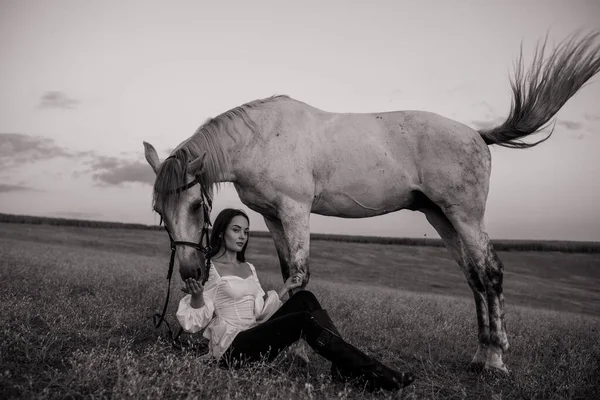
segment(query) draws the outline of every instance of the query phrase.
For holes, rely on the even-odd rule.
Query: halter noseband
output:
[[[163,225],[169,236],[171,252],[167,276],[168,283],[167,294],[161,315],[157,313],[154,316],[155,327],[158,328],[164,320],[170,296],[170,287],[174,264],[175,255],[177,246],[188,246],[203,252],[206,262],[203,271],[198,268],[199,276],[202,280],[202,286],[207,281],[209,272],[211,248],[208,233],[211,225],[210,218],[210,212],[212,208],[212,200],[209,196],[204,186],[201,181],[198,175],[194,180],[178,188],[169,191],[166,193],[180,193],[198,184],[200,185],[202,200],[202,204],[204,219],[200,240],[196,243],[187,241],[178,241],[174,240],[167,226]],[[169,331],[174,344],[183,329],[180,329],[178,334],[174,337],[169,325]],[[206,246],[202,245],[203,240],[206,236]],[[160,224],[163,224],[163,219],[161,215]],[[158,322],[155,321],[158,316]]]

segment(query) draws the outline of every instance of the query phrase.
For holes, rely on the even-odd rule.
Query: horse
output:
[[[284,279],[299,270],[305,273],[302,289],[309,283],[310,213],[345,218],[367,218],[406,209],[422,212],[438,233],[463,272],[474,296],[478,328],[478,346],[471,362],[473,366],[509,373],[502,357],[509,349],[504,317],[503,264],[495,252],[484,226],[484,219],[491,167],[490,145],[526,150],[552,137],[553,129],[539,141],[530,144],[520,139],[550,127],[551,119],[576,92],[600,70],[600,31],[583,35],[573,34],[560,43],[544,58],[548,40],[538,41],[530,67],[525,71],[522,46],[511,78],[512,100],[507,119],[494,128],[477,130],[432,112],[413,110],[369,113],[336,113],[324,111],[284,95],[251,101],[208,120],[190,137],[178,145],[162,163],[152,145],[144,141],[145,158],[156,174],[152,203],[169,233],[181,277],[206,278],[207,272],[197,266],[207,264],[200,244],[207,230],[207,202],[223,182],[232,182],[241,201],[250,209],[262,215],[274,241]]]

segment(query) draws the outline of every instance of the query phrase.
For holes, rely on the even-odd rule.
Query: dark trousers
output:
[[[237,367],[249,362],[264,360],[271,361],[284,349],[302,338],[317,352],[332,362],[332,379],[356,379],[370,390],[381,388],[393,391],[409,384],[414,380],[413,374],[398,372],[382,364],[343,340],[328,315],[311,292],[304,290],[298,292],[285,302],[269,320],[255,327],[239,333],[221,360],[227,364]]]
[[[255,327],[239,333],[223,357],[230,362],[234,360],[242,363],[263,360],[271,361],[284,349],[303,337],[312,347],[324,328],[315,317],[315,313],[323,312],[320,304],[312,292],[303,289],[292,296],[266,321]]]

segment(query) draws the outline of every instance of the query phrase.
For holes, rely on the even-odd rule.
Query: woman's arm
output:
[[[256,298],[255,307],[255,314],[256,320],[259,324],[269,319],[283,303],[282,299],[288,291],[302,285],[302,275],[299,276],[295,275],[287,279],[283,286],[279,292],[272,290],[266,293],[261,288],[256,275],[255,276],[261,296]]]
[[[278,293],[280,299],[284,299],[282,298],[291,290],[302,285],[303,281],[303,278],[304,274],[300,273],[296,273],[298,274],[291,275],[285,282],[283,286]]]
[[[302,285],[303,279],[303,274],[299,273],[289,277],[285,282],[281,289],[277,292],[279,299],[283,299],[286,294],[291,290]],[[268,293],[263,294],[263,299],[265,302],[268,298]]]
[[[198,283],[195,279],[190,278],[185,281],[187,293],[191,294],[191,298],[190,305],[193,308],[197,309],[203,307],[205,303],[203,294],[204,292],[204,287]]]
[[[206,327],[212,319],[214,314],[214,299],[216,292],[216,283],[210,276],[205,287],[192,279],[184,282],[185,286],[181,289],[188,294],[181,299],[179,305],[176,315],[181,326],[187,332],[194,333]]]

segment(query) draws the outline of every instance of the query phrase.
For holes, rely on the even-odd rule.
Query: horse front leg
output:
[[[282,270],[283,280],[287,279],[289,276],[299,272],[304,274],[304,278],[302,286],[291,291],[293,294],[302,289],[308,284],[310,278],[309,259],[310,237],[310,206],[290,200],[281,204],[278,210],[278,218],[281,223],[280,228],[274,230],[278,232],[282,232],[281,249],[277,251],[284,260],[281,266]]]
[[[264,216],[265,223],[272,235],[279,259],[282,276],[284,281],[291,275],[301,271],[304,275],[304,280],[301,288],[292,289],[292,294],[304,288],[308,283],[310,275],[309,264],[310,230],[309,224],[310,212],[304,207],[296,205],[296,206],[280,210],[281,219]]]
[[[276,218],[265,216],[263,216],[266,225],[272,236],[275,245],[279,260],[280,264],[281,273],[284,281],[290,276],[289,267],[290,259],[289,255],[288,246],[284,236],[283,226],[280,220]]]
[[[306,275],[302,287],[305,287],[309,279],[308,275],[309,271],[308,264],[309,245],[310,235],[308,222],[310,213],[308,211],[307,216],[302,217],[299,212],[293,212],[302,209],[298,207],[281,213],[284,219],[285,225],[280,219],[266,216],[264,218],[267,227],[271,233],[278,254],[282,276],[284,281],[293,273],[300,270],[305,271]],[[301,340],[288,349],[289,353],[301,361],[300,362],[305,365],[310,362],[308,355],[308,344]],[[298,288],[291,290],[292,294],[302,289]],[[298,225],[297,221],[304,221]],[[299,233],[304,230],[305,234]]]

